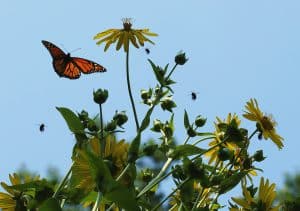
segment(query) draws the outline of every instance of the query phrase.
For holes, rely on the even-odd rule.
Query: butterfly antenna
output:
[[[72,53],[77,51],[82,49],[80,48],[78,48],[73,50],[69,53]]]

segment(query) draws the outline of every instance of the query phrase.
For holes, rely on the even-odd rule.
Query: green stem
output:
[[[167,196],[152,209],[151,211],[155,211],[156,210],[170,197],[179,189],[186,183],[191,179],[189,178],[186,179],[180,184]]]
[[[134,102],[133,97],[131,90],[130,80],[129,73],[129,48],[128,51],[126,53],[126,71],[127,85],[130,99],[134,115],[136,125],[136,129],[138,132],[139,128],[139,124],[137,115]]]
[[[197,205],[199,201],[201,202],[199,203],[201,207],[201,204],[203,200],[203,199],[200,201],[201,198],[205,188],[202,187],[201,191],[199,193],[195,202],[194,203],[192,210],[193,211],[197,209]],[[215,173],[218,166],[220,162],[219,160],[218,160],[210,174],[208,178],[209,181],[211,178]]]
[[[258,131],[258,129],[257,129],[249,136],[248,140],[250,140]]]
[[[65,176],[61,182],[52,196],[52,198],[56,198],[58,194],[65,185],[65,184],[69,177],[70,176],[73,164],[73,162],[70,168]]]
[[[98,193],[97,197],[96,202],[93,207],[92,211],[97,211],[102,197],[101,196],[101,192],[98,192]]]
[[[104,157],[105,147],[105,143],[103,133],[104,132],[103,129],[103,115],[102,108],[102,104],[99,104],[100,112],[100,138],[101,136],[100,145],[100,154],[103,158]]]
[[[171,75],[177,66],[179,64],[175,64],[171,71],[170,72],[167,76],[165,80],[165,81],[168,80]]]
[[[161,170],[157,175],[148,185],[144,187],[142,191],[138,194],[137,198],[141,197],[144,194],[157,184],[162,180],[172,173],[172,172],[167,173],[169,174],[164,175],[166,171],[170,165],[173,160],[172,158],[168,158],[168,159],[165,163]]]
[[[117,178],[116,181],[119,181],[124,175],[129,168],[131,164],[130,162],[129,164],[127,164],[123,171],[121,173]]]
[[[191,145],[196,145],[203,141],[215,138],[215,136],[211,136],[213,137],[208,137],[198,140]]]

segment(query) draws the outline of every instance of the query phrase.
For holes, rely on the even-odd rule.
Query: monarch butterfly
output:
[[[42,44],[46,47],[52,57],[53,61],[52,63],[55,71],[60,77],[63,77],[71,79],[78,79],[80,76],[81,72],[85,74],[87,74],[97,72],[105,72],[106,68],[92,61],[83,58],[73,57],[70,56],[70,53],[65,54],[62,50],[52,43],[47,41],[42,40]]]

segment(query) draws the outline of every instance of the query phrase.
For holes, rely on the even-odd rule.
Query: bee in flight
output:
[[[39,124],[39,130],[40,132],[44,132],[45,130],[45,125],[46,124],[43,123]]]
[[[145,52],[148,54],[150,54],[150,52],[149,48],[145,48]]]
[[[191,97],[194,102],[197,98],[198,96],[198,93],[193,91],[191,93]]]

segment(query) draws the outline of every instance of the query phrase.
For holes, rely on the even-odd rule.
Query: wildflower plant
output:
[[[214,123],[214,131],[204,131],[203,126],[209,121],[201,114],[191,118],[186,108],[181,112],[173,98],[175,78],[173,74],[178,68],[182,69],[184,65],[188,60],[184,52],[180,52],[175,56],[173,64],[160,66],[150,59],[148,68],[152,70],[156,83],[151,88],[140,90],[141,101],[148,111],[137,114],[130,84],[129,65],[129,51],[130,47],[140,48],[146,42],[154,43],[148,37],[158,35],[147,29],[133,29],[130,19],[123,19],[123,29],[111,29],[98,33],[95,37],[98,45],[105,44],[104,52],[115,42],[117,51],[123,47],[126,57],[127,86],[134,115],[133,119],[123,111],[112,114],[112,118],[104,123],[102,114],[107,100],[110,96],[108,89],[93,90],[93,101],[99,108],[99,114],[94,117],[84,110],[78,113],[64,107],[57,107],[58,112],[62,115],[69,129],[74,135],[76,142],[72,150],[72,165],[59,184],[53,184],[39,177],[31,178],[21,181],[17,174],[10,175],[11,185],[0,183],[5,191],[0,193],[0,207],[4,210],[46,210],[61,211],[65,206],[76,205],[89,208],[94,211],[99,210],[160,210],[164,209],[175,210],[217,210],[228,205],[219,203],[219,198],[241,184],[243,198],[233,197],[230,203],[230,210],[277,210],[278,206],[273,204],[276,193],[274,184],[270,184],[269,180],[261,179],[257,198],[255,194],[258,188],[254,188],[253,177],[258,175],[262,171],[255,165],[265,159],[263,150],[259,149],[253,153],[248,150],[251,145],[257,146],[256,138],[270,140],[280,149],[283,147],[283,138],[277,134],[275,122],[271,116],[263,113],[258,106],[258,102],[254,99],[250,99],[246,104],[243,116],[246,120],[254,121],[257,127],[252,133],[242,126],[243,120],[236,114],[229,113],[225,119],[217,117]],[[137,161],[150,157],[164,162],[160,168],[156,170],[147,165],[138,165]],[[127,140],[120,138],[126,131],[126,124],[135,124],[136,130],[132,140]],[[185,129],[185,134],[178,134],[174,126],[175,116],[182,115],[182,125]],[[153,142],[142,145],[142,134],[147,130],[152,131],[154,135]],[[152,114],[155,109],[169,114],[169,119],[164,121]],[[164,197],[153,200],[161,186],[165,187],[166,192]],[[164,186],[166,178],[172,178],[174,186],[169,188]]]

